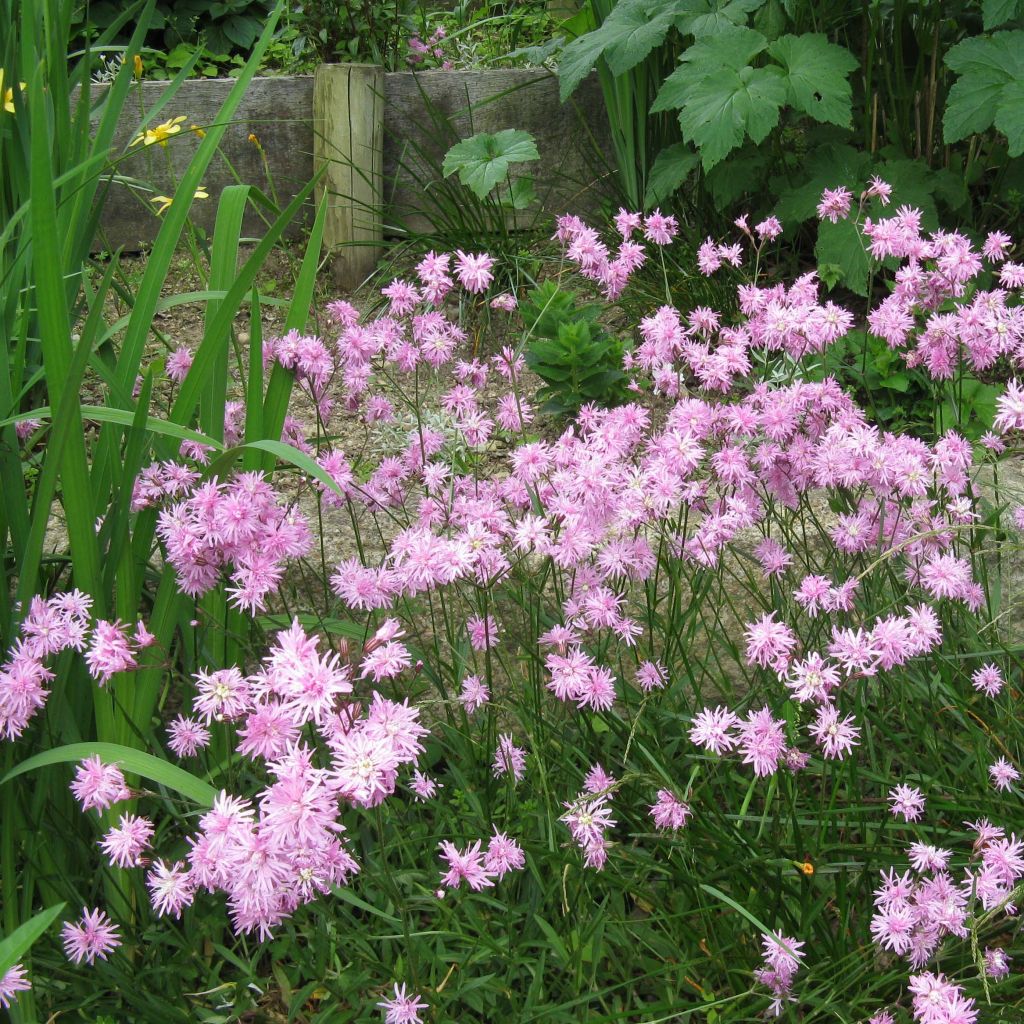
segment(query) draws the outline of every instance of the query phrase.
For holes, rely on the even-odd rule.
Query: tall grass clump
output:
[[[1024,427],[1022,269],[1007,235],[990,235],[980,248],[956,231],[923,232],[915,209],[888,210],[891,188],[876,178],[857,198],[841,187],[822,196],[818,216],[848,225],[877,285],[868,304],[853,311],[822,297],[815,272],[787,282],[769,277],[782,227],[773,216],[698,248],[696,273],[749,272],[728,314],[672,293],[619,336],[628,386],[612,409],[585,403],[571,422],[548,421],[536,411],[515,294],[492,289],[498,267],[482,248],[427,253],[408,277],[385,285],[386,310],[369,318],[341,299],[308,328],[317,228],[282,335],[265,336],[253,301],[248,345],[230,346],[234,310],[253,285],[248,263],[235,273],[231,198],[215,231],[206,337],[172,372],[177,385],[163,415],[149,413],[155,368],[132,399],[147,324],[130,322],[105,379],[110,405],[71,408],[99,434],[72,433],[88,493],[64,486],[64,506],[91,493],[84,525],[68,515],[71,567],[23,586],[0,683],[5,754],[4,897],[31,926],[0,946],[3,998],[19,1009],[123,1020],[643,1021],[757,1021],[959,1024],[1015,1020],[1024,992],[1014,965],[1024,852],[1020,804],[1021,490],[1017,456]],[[882,431],[822,368],[825,353],[858,330],[884,340],[908,366],[923,367],[960,421],[967,374],[1001,384],[992,430],[973,442],[951,422],[933,439]],[[564,255],[551,278],[615,304],[645,260],[658,261],[679,232],[674,218],[620,211],[613,241],[572,216],[557,222]],[[41,495],[54,440],[11,450],[20,495]],[[472,354],[463,324],[484,306],[507,321],[504,343]],[[7,418],[17,421],[64,422],[46,406]],[[60,821],[68,849],[37,837]],[[38,479],[25,470],[33,451],[46,458]]]
[[[68,750],[117,757],[135,786],[147,777],[166,794],[178,791],[199,799],[209,788],[151,753],[154,717],[167,699],[167,668],[186,650],[204,649],[207,633],[185,615],[188,603],[161,568],[154,544],[155,516],[140,514],[134,499],[142,469],[154,457],[172,458],[183,440],[200,438],[222,448],[226,386],[239,309],[251,296],[257,272],[313,188],[311,183],[284,211],[246,184],[227,188],[220,199],[215,234],[208,242],[189,222],[189,208],[260,60],[277,20],[273,17],[214,123],[200,127],[196,154],[161,212],[162,224],[137,288],[125,290],[117,253],[101,262],[90,255],[101,223],[103,198],[110,189],[146,187],[118,170],[125,153],[111,150],[116,124],[137,103],[138,54],[154,3],[132,4],[84,51],[68,52],[75,6],[69,0],[5,1],[0,90],[0,431],[0,531],[4,545],[0,599],[0,638],[16,660],[32,649],[52,657],[52,666],[3,676],[3,776],[33,760],[60,761]],[[48,770],[31,786],[10,783],[0,788],[0,887],[4,938],[0,951],[4,1006],[20,987],[18,960],[74,898],[97,892],[123,923],[136,920],[138,899],[129,876],[117,868],[96,877],[93,861],[93,826],[78,817],[64,777]],[[50,602],[63,600],[61,618],[107,636],[144,616],[153,632],[130,661],[112,662],[101,689],[93,686],[77,640],[61,655],[55,638],[25,642],[25,622]],[[155,313],[188,302],[206,305],[205,331],[189,367],[178,362],[180,386],[169,392],[161,378],[176,367],[152,328]],[[165,965],[119,981],[128,1002],[145,1005],[136,1019],[175,1019],[165,991],[178,1000],[182,978]],[[186,69],[138,123],[138,135],[129,147],[176,144],[184,136],[173,103]],[[261,391],[252,393],[244,428],[257,440],[282,417],[291,381],[257,377]],[[181,238],[188,236],[202,289],[179,297],[165,294],[169,270]],[[317,222],[287,317],[305,327],[323,220]],[[82,987],[72,992],[66,968],[44,971],[57,1004],[89,1012],[99,995]],[[243,211],[253,201],[273,214],[263,239],[243,258],[239,246]],[[26,990],[9,1010],[14,1020],[48,1016]],[[213,642],[225,651],[224,627],[249,629],[222,615]],[[123,48],[108,43],[124,25],[134,25],[132,40]],[[48,712],[25,732],[24,725],[44,699]],[[94,74],[120,68],[104,85],[94,84]],[[115,290],[128,313],[116,318]],[[122,60],[104,61],[116,49]]]

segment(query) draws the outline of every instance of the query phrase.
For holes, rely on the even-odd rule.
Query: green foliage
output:
[[[778,124],[781,110],[787,104],[819,121],[846,125],[850,123],[851,91],[847,77],[857,64],[850,53],[817,35],[785,36],[771,44],[760,32],[731,24],[715,36],[696,42],[681,55],[681,67],[666,79],[652,107],[652,112],[677,109],[684,139],[697,146],[705,172],[710,170],[747,138],[760,144]],[[753,60],[765,50],[779,62],[753,67]]]
[[[926,172],[959,180],[959,194],[935,178],[929,197],[977,228],[1012,230],[1023,199],[1024,92],[1021,88],[1021,5],[1014,0],[966,0],[953,4],[854,5],[712,0],[589,0],[575,39],[565,48],[559,68],[562,95],[569,96],[592,67],[598,70],[608,112],[623,201],[636,208],[668,205],[702,235],[721,233],[741,203],[757,218],[773,211],[776,199],[802,189],[817,202],[806,166],[822,151],[846,145],[869,159],[873,173],[882,173],[878,165],[912,160]],[[681,144],[695,147],[701,162],[681,173],[683,165],[660,153],[686,153]],[[990,37],[977,35],[984,19],[985,28],[1013,28]],[[944,148],[983,132],[973,144]],[[943,72],[943,62],[960,80]]]
[[[507,129],[494,133],[481,132],[451,147],[445,156],[442,169],[446,178],[457,172],[460,181],[482,200],[501,183],[508,180],[510,165],[538,160],[540,156],[533,136],[528,132],[515,129]],[[524,185],[520,185],[518,196],[522,201]]]
[[[946,143],[956,142],[994,126],[1007,137],[1010,157],[1024,155],[1024,31],[998,32],[989,38],[979,37],[964,40],[946,54],[945,63],[960,76],[951,89],[943,121]]]
[[[555,281],[549,280],[531,291],[520,307],[526,332],[526,364],[546,383],[538,394],[545,399],[542,411],[565,415],[576,411],[589,401],[604,407],[624,401],[627,394],[622,366],[623,343],[606,331],[596,320],[602,308],[596,303],[580,303],[575,292],[561,288]]]

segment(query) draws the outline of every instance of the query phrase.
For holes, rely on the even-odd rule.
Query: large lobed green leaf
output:
[[[677,0],[620,0],[602,24],[594,30],[580,36],[567,46],[561,56],[558,69],[561,99],[564,103],[594,67],[599,58],[603,57],[613,75],[620,76],[644,60],[654,48],[663,42],[679,16]]]
[[[1007,137],[1009,156],[1014,157],[1024,154],[1024,30],[997,32],[989,37],[971,37],[951,48],[946,55],[945,64],[960,76],[950,90],[943,120],[944,139],[946,143],[956,142],[994,126]]]
[[[446,178],[457,172],[461,183],[472,190],[478,198],[484,199],[495,186],[506,179],[511,164],[535,161],[540,157],[534,138],[529,132],[516,129],[506,129],[495,133],[481,132],[452,146],[444,157],[443,172]]]
[[[664,81],[650,112],[677,109],[684,138],[698,147],[705,172],[710,170],[748,138],[758,144],[778,125],[781,108],[787,105],[820,121],[848,125],[851,119],[851,90],[847,77],[858,64],[852,54],[819,35],[784,36],[770,45],[766,37],[755,30],[729,24],[715,35],[697,41],[682,54],[679,68]],[[753,60],[766,50],[777,62],[754,67]]]
[[[820,122],[828,122],[844,127],[850,126],[852,92],[847,76],[859,66],[858,60],[845,48],[829,42],[824,35],[817,34],[785,35],[770,45],[769,52],[786,72],[787,104],[806,113]]]

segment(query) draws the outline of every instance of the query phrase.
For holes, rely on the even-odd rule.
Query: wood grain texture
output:
[[[314,166],[326,168],[317,196],[328,195],[324,243],[331,256],[334,281],[340,288],[354,289],[371,274],[382,252],[383,234],[383,204],[384,70],[377,66],[362,64],[322,65],[315,74],[313,97]]]
[[[399,222],[421,227],[430,223],[430,192],[440,184],[439,166],[449,145],[478,131],[522,128],[535,135],[542,160],[517,169],[534,175],[541,209],[548,213],[592,213],[612,172],[608,126],[596,74],[584,81],[568,105],[559,104],[556,79],[545,70],[513,70],[397,72],[384,74],[383,187],[385,202],[384,229]],[[312,176],[314,164],[314,76],[255,78],[221,144],[223,156],[213,161],[203,182],[212,198],[193,204],[194,220],[211,233],[220,190],[239,180],[272,191],[260,152],[247,139],[251,132],[259,137],[280,206],[284,206]],[[188,130],[173,138],[167,147],[129,147],[140,122],[140,103],[150,110],[167,83],[143,81],[131,97],[115,135],[111,156],[119,161],[117,173],[139,181],[137,186],[114,181],[107,190],[97,250],[118,248],[136,252],[153,241],[160,225],[149,199],[156,194],[172,194],[173,180],[181,176],[199,141]],[[157,121],[184,114],[189,124],[210,125],[232,85],[232,80],[192,80],[185,83]],[[244,232],[255,238],[262,233],[262,220],[250,211],[244,220]],[[289,233],[294,238],[312,223],[313,203]]]

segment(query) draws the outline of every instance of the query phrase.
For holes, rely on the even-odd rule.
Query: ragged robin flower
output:
[[[147,147],[155,143],[165,148],[169,139],[181,131],[181,123],[187,119],[183,114],[159,124],[151,128],[146,128],[133,139],[131,145],[135,146],[141,143]]]

